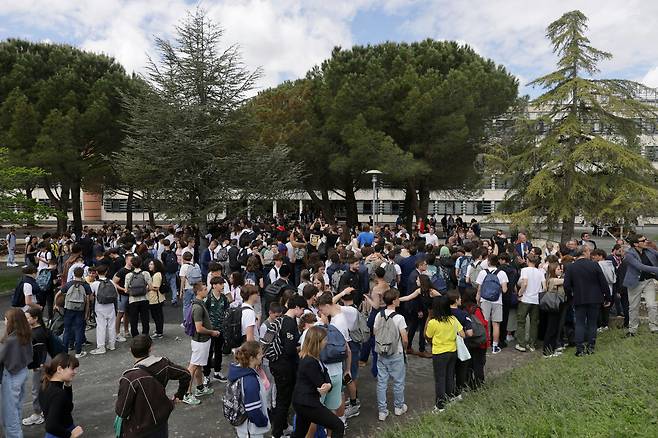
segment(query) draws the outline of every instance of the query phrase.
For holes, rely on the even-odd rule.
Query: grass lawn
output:
[[[16,286],[21,275],[22,275],[20,269],[13,269],[9,270],[0,270],[0,295],[5,295],[8,293],[12,293]]]
[[[541,358],[490,380],[482,390],[466,395],[463,401],[450,404],[444,412],[436,414],[428,413],[385,431],[385,437],[592,437],[658,437],[658,334],[649,334],[645,326],[636,338],[625,339],[621,330],[611,330],[598,338],[597,352],[593,355],[579,358],[574,356],[574,349],[569,349],[559,358]],[[411,393],[407,387],[407,397]]]

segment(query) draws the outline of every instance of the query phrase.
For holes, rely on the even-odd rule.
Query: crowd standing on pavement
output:
[[[407,230],[402,222],[352,229],[306,214],[254,220],[241,219],[214,225],[207,233],[190,226],[125,229],[115,224],[84,228],[79,236],[72,233],[26,236],[23,275],[14,292],[0,346],[3,427],[5,436],[22,438],[22,427],[45,424],[46,437],[78,437],[85,432],[74,420],[72,382],[86,355],[114,354],[117,344],[129,341],[135,365],[120,376],[114,425],[117,437],[168,437],[168,419],[177,402],[198,406],[222,384],[223,415],[239,437],[344,436],[350,418],[360,415],[360,392],[376,392],[379,421],[406,414],[405,385],[408,356],[431,359],[435,387],[434,412],[442,412],[448,403],[460,401],[466,392],[478,390],[485,381],[487,356],[499,354],[513,345],[520,353],[542,348],[543,356],[553,361],[572,346],[579,357],[595,353],[597,333],[607,329],[611,314],[622,318],[629,338],[638,332],[641,299],[647,305],[650,332],[658,333],[656,298],[658,255],[655,244],[640,234],[618,241],[608,255],[587,234],[564,243],[534,246],[523,231],[508,237],[501,229],[486,238],[477,220],[465,224],[460,217],[426,218]],[[180,336],[183,331],[189,337],[190,359],[187,368],[152,354],[152,343],[165,336]],[[163,306],[179,306],[176,333],[165,333]],[[32,373],[32,414],[22,419],[25,382]],[[15,249],[19,245],[13,228],[7,237],[10,267],[16,266]],[[374,389],[360,383],[359,372],[371,372],[377,382]],[[169,380],[178,380],[178,389],[171,399],[165,392]],[[96,332],[93,349],[85,333]],[[392,405],[387,399],[389,384],[393,394]]]

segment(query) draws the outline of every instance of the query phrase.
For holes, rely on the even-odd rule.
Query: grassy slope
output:
[[[19,270],[14,269],[10,270],[4,270],[0,271],[0,294],[9,292],[13,292],[18,282],[18,280],[21,274]]]
[[[599,337],[596,355],[576,359],[572,348],[559,358],[541,358],[490,381],[483,390],[467,395],[462,402],[452,404],[441,414],[427,414],[387,431],[386,437],[456,436],[483,437],[541,437],[558,436],[581,437],[658,437],[658,334],[649,334],[646,330],[633,339],[624,339],[621,330],[612,330]]]

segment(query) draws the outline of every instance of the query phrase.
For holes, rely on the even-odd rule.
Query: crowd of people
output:
[[[112,354],[118,343],[129,341],[135,365],[119,377],[115,427],[118,437],[167,437],[167,421],[177,401],[195,406],[214,393],[215,383],[223,384],[223,414],[240,437],[281,436],[344,436],[348,419],[360,415],[360,392],[375,391],[379,420],[406,414],[405,387],[408,356],[431,359],[435,385],[434,410],[438,412],[484,384],[487,354],[498,354],[513,345],[520,353],[542,348],[544,358],[557,358],[571,345],[579,357],[595,353],[597,332],[607,330],[611,314],[621,317],[628,337],[637,334],[641,299],[647,307],[651,332],[658,333],[655,280],[658,273],[658,253],[654,244],[639,234],[617,242],[608,255],[586,234],[562,244],[533,245],[522,231],[509,238],[501,229],[486,239],[478,222],[451,218],[421,220],[408,232],[403,223],[353,229],[308,216],[291,220],[285,217],[251,222],[245,219],[215,225],[205,234],[190,226],[125,229],[111,223],[95,229],[85,227],[79,236],[69,233],[26,237],[23,273],[5,317],[5,334],[0,345],[1,389],[5,437],[22,437],[22,427],[45,423],[46,437],[79,437],[84,431],[73,419],[72,381],[87,352],[87,331],[96,330],[92,355]],[[175,337],[184,332],[190,339],[190,360],[186,368],[151,353],[154,340],[165,336],[164,305],[179,307]],[[32,374],[33,414],[20,420],[28,369]],[[359,372],[370,372],[377,380],[375,389],[360,384]],[[169,380],[179,381],[173,400],[164,391]],[[393,393],[392,405],[386,400],[389,384]],[[14,230],[7,240],[16,244]]]

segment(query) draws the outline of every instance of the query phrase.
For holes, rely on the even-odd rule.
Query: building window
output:
[[[438,200],[440,201],[433,201],[434,206],[433,207],[433,213],[440,215],[446,215],[455,214],[459,215],[462,214],[462,201],[444,201]]]
[[[127,199],[116,199],[111,198],[107,199],[104,199],[104,210],[109,213],[123,213],[127,212]],[[143,204],[142,200],[138,199],[133,199],[133,213],[147,212],[148,210]]]
[[[466,204],[465,215],[486,215],[491,214],[493,210],[491,201],[467,201]]]

